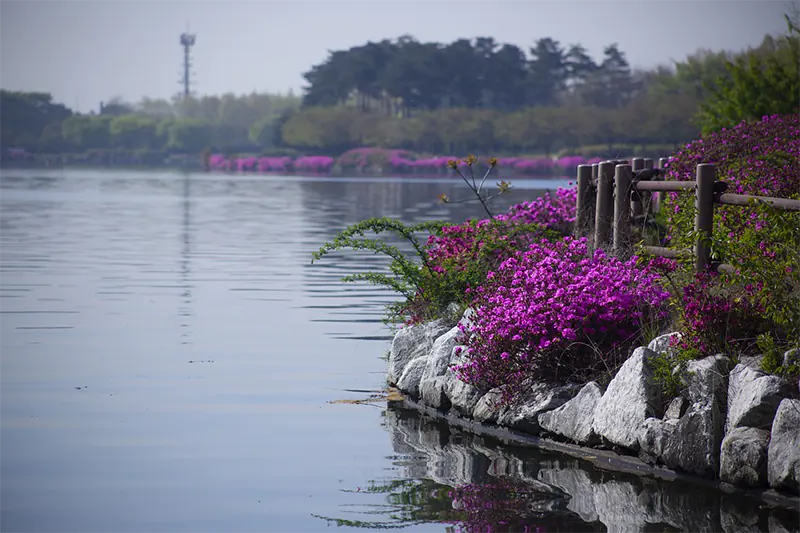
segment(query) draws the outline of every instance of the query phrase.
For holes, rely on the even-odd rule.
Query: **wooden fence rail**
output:
[[[653,168],[653,159],[634,158],[631,165],[626,161],[607,161],[592,165],[579,165],[577,172],[577,198],[576,233],[582,236],[593,232],[595,247],[609,249],[617,256],[623,256],[631,247],[631,222],[640,220],[645,213],[659,210],[661,200],[659,193],[691,190],[695,190],[695,219],[694,228],[698,236],[693,249],[696,270],[701,271],[711,266],[710,241],[713,231],[714,206],[718,204],[725,205],[748,206],[754,201],[761,201],[783,210],[800,211],[800,200],[726,193],[727,183],[716,180],[716,172],[713,164],[698,164],[695,181],[633,181],[634,173],[646,169]],[[645,246],[644,249],[656,256],[676,258],[682,254],[680,250],[658,246]],[[730,264],[713,265],[719,270],[732,270]],[[667,159],[662,157],[659,161],[659,168],[665,168]]]

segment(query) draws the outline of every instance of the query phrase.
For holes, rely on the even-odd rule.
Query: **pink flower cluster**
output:
[[[556,172],[564,174],[571,175],[576,172],[578,165],[585,164],[591,164],[601,162],[602,158],[594,158],[588,159],[581,156],[566,156],[556,160],[548,158],[535,158],[531,159],[515,158],[504,158],[498,159],[498,166],[512,168],[518,173],[530,175],[543,174],[550,174]]]
[[[746,286],[742,294],[732,295],[721,292],[713,294],[720,289],[715,282],[719,275],[710,272],[697,273],[694,280],[683,287],[683,317],[685,328],[684,335],[679,344],[684,349],[692,348],[707,354],[739,348],[749,348],[757,334],[767,326],[767,321],[757,319],[765,310],[753,299],[753,293],[763,287],[750,285]]]
[[[569,232],[570,225],[574,223],[576,215],[577,187],[558,188],[553,196],[549,191],[542,196],[532,201],[525,202],[511,207],[508,213],[499,215],[495,218],[501,220],[508,220],[517,222],[538,224],[548,228],[560,230],[566,233]]]
[[[334,158],[326,156],[308,156],[304,157],[300,157],[294,161],[294,168],[299,171],[304,172],[329,172],[334,163]]]
[[[714,163],[720,180],[728,184],[727,192],[787,198],[800,196],[800,114],[764,116],[761,121],[749,123],[744,121],[733,128],[721,130],[690,143],[670,158],[666,180],[694,181],[697,163]],[[747,210],[722,207],[720,211],[721,221],[743,226],[753,226],[767,224],[757,216],[751,217]],[[680,213],[680,206],[674,203],[677,199],[677,193],[670,193],[672,214]]]
[[[463,381],[487,389],[529,378],[584,381],[593,378],[597,371],[616,368],[627,355],[618,349],[636,339],[645,320],[666,317],[669,294],[662,286],[660,273],[646,266],[636,266],[637,257],[625,262],[606,256],[601,249],[590,255],[586,238],[575,239],[568,237],[561,241],[542,240],[504,261],[497,270],[489,273],[485,284],[474,289],[476,314],[473,329],[460,326],[468,338],[470,360],[453,368]]]

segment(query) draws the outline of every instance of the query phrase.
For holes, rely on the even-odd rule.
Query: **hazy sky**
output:
[[[684,58],[699,48],[738,50],[759,43],[766,33],[782,32],[786,27],[781,14],[789,10],[792,1],[666,0],[605,1],[469,0],[183,0],[100,0],[90,1],[0,0],[0,85],[4,89],[50,91],[56,100],[84,112],[98,108],[99,102],[117,95],[128,101],[138,101],[144,96],[167,98],[178,92],[182,58],[179,37],[188,25],[197,38],[193,53],[197,94],[301,91],[305,81],[301,74],[327,57],[327,52],[409,33],[422,41],[450,42],[458,38],[493,37],[499,42],[516,44],[527,51],[536,38],[551,37],[565,45],[579,42],[598,60],[604,46],[616,41],[634,67],[650,67]]]

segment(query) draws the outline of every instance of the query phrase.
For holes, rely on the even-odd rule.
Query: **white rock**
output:
[[[592,427],[595,409],[603,393],[602,388],[595,382],[588,382],[575,397],[556,409],[542,413],[538,416],[538,421],[542,428],[582,444],[590,442],[595,436]]]
[[[656,354],[648,348],[638,347],[629,359],[625,361],[599,401],[594,414],[593,429],[596,433],[613,443],[636,451],[638,447],[638,435],[644,420],[656,415],[655,406],[660,393],[652,378],[652,370],[648,362],[649,358]]]

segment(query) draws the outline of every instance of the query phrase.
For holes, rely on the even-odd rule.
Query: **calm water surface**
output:
[[[0,490],[0,531],[322,531],[342,526],[376,529],[399,527],[419,531],[488,530],[567,531],[721,529],[769,530],[775,524],[793,524],[797,517],[724,497],[718,493],[600,472],[562,457],[515,449],[459,432],[383,404],[361,405],[328,402],[364,398],[384,385],[390,332],[381,322],[383,307],[394,295],[370,286],[341,284],[340,276],[384,264],[375,256],[338,253],[310,266],[310,254],[346,225],[371,216],[399,217],[409,222],[436,219],[460,220],[482,214],[476,204],[436,205],[435,196],[442,191],[454,199],[467,198],[468,190],[454,179],[341,179],[83,170],[53,171],[3,170],[0,181],[0,320],[2,327]],[[515,180],[516,191],[502,199],[505,205],[533,198],[567,180]],[[551,487],[559,487],[572,498],[553,494]]]

